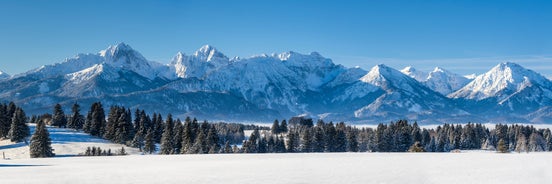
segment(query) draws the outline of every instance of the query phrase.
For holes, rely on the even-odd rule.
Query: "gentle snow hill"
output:
[[[218,154],[196,155],[142,155],[99,157],[83,157],[7,160],[0,163],[0,175],[3,183],[24,184],[95,183],[141,184],[158,183],[190,183],[217,184],[221,183],[236,184],[262,183],[267,184],[307,183],[326,184],[334,183],[365,184],[379,183],[396,184],[410,183],[439,184],[443,183],[456,184],[517,184],[521,183],[548,184],[552,179],[552,153],[522,153],[500,154],[492,152],[469,152],[465,153],[320,153],[256,154]]]
[[[47,127],[52,141],[52,147],[57,157],[77,156],[80,153],[84,153],[87,147],[99,147],[103,150],[111,149],[114,154],[123,147],[125,147],[126,152],[130,154],[140,154],[138,149],[129,147],[119,144],[115,144],[100,138],[88,135],[88,134],[70,129]],[[23,159],[30,158],[29,151],[29,146],[22,142],[18,143],[14,143],[9,140],[2,140],[0,143],[0,154],[4,153],[7,159]],[[31,136],[34,131],[35,124],[29,124],[31,131]]]

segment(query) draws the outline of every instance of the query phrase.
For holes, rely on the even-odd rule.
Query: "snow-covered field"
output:
[[[52,141],[52,147],[56,156],[73,156],[80,153],[84,153],[87,147],[99,147],[102,149],[111,149],[114,153],[124,145],[118,144],[114,144],[106,140],[91,136],[85,133],[69,129],[47,127]],[[0,140],[0,159],[3,159],[2,154],[4,154],[7,159],[15,159],[30,158],[29,153],[29,146],[23,142],[17,143],[13,143],[8,140]],[[139,154],[138,149],[127,147],[125,145],[125,150],[130,154]],[[34,132],[35,124],[28,124],[31,130],[31,134]]]
[[[231,183],[241,184],[246,183],[314,183],[318,184],[329,183],[398,183],[498,183],[502,184],[513,183],[552,183],[552,153],[520,153],[500,154],[492,152],[476,151],[457,153],[308,153],[286,154],[232,154],[200,155],[140,155],[136,149],[125,147],[132,154],[128,156],[94,157],[71,157],[82,152],[89,146],[93,146],[118,150],[121,146],[83,133],[65,129],[49,128],[55,151],[58,157],[41,159],[29,159],[28,148],[24,143],[13,144],[5,140],[0,142],[0,154],[5,153],[8,159],[0,161],[0,183],[14,184],[25,183],[53,183],[57,184],[72,183],[127,183],[131,184],[150,183],[204,183],[208,184]]]
[[[135,184],[144,183],[200,183],[205,184],[234,183],[238,184],[251,183],[317,183],[357,183],[361,184],[372,183],[496,183],[504,184],[513,183],[550,183],[552,179],[552,153],[523,153],[501,154],[486,152],[470,152],[468,153],[331,153],[309,154],[239,154],[217,155],[142,155],[99,157],[67,157],[57,158],[5,160],[0,162],[0,183],[16,184],[21,183],[131,183]]]

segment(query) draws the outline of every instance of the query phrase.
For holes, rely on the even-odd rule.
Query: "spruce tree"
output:
[[[80,114],[80,107],[76,102],[72,107],[72,114],[70,119],[67,124],[67,127],[70,128],[78,130],[83,129],[83,126],[85,121],[84,116]]]
[[[276,121],[275,119],[271,128],[272,135],[273,134],[278,134],[282,131],[281,130],[278,120],[276,118]]]
[[[144,136],[141,131],[138,131],[135,135],[132,141],[130,146],[134,147],[135,148],[139,148],[139,149],[141,152],[144,145]]]
[[[175,154],[179,154],[181,153],[183,136],[183,126],[181,121],[179,120],[181,119],[177,119],[174,124],[175,124],[173,130],[174,135],[173,136],[173,141],[174,147],[173,149]]]
[[[56,104],[54,108],[54,110],[52,120],[52,126],[56,126],[61,128],[65,128],[67,124],[67,120],[65,116],[65,114],[63,110],[61,105],[60,104]]]
[[[148,130],[146,135],[145,138],[145,142],[143,150],[144,153],[148,153],[151,154],[155,153],[156,149],[155,142],[154,134],[152,129]]]
[[[497,152],[502,153],[506,153],[508,152],[508,148],[506,147],[505,142],[503,139],[500,139],[497,145]]]
[[[99,102],[95,102],[97,103],[92,104],[89,123],[89,127],[87,129],[89,130],[88,133],[93,136],[101,136],[103,135],[106,122],[105,119],[105,113],[102,104]]]
[[[210,153],[212,149],[214,152],[212,153],[217,153],[221,146],[220,147],[219,138],[216,129],[214,125],[211,125],[207,134],[207,143],[206,143],[210,148]]]
[[[286,121],[285,119],[283,120],[282,121],[280,125],[280,129],[279,132],[282,133],[287,133],[288,131],[288,126]]]
[[[190,120],[189,122],[189,118],[187,118],[184,124],[183,130],[182,133],[182,140],[180,153],[183,154],[185,154],[189,152],[194,143],[193,135],[192,130],[192,124]]]
[[[162,135],[161,142],[160,154],[172,154],[174,149],[173,138],[173,128],[174,128],[172,116],[171,114],[168,114],[167,118]]]
[[[123,144],[129,144],[133,138],[135,133],[133,123],[132,125],[131,113],[129,109],[125,110],[123,107],[121,110],[122,112],[119,117],[117,123],[115,135],[115,138],[116,142]]]
[[[10,129],[8,133],[8,136],[12,142],[20,142],[24,141],[26,137],[30,136],[30,130],[28,126],[26,124],[26,116],[24,111],[20,108],[16,108],[16,109],[12,118]]]
[[[313,143],[311,133],[311,128],[306,128],[303,132],[301,136],[301,152],[312,152]]]
[[[8,115],[7,108],[8,107],[4,104],[0,104],[0,139],[8,137],[8,133],[10,128],[11,120]]]
[[[30,157],[32,158],[53,157],[54,153],[52,152],[51,141],[48,131],[45,126],[45,125],[41,120],[37,125],[34,133],[31,138],[30,143]]]

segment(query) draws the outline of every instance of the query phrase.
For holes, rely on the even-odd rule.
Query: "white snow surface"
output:
[[[210,184],[227,183],[231,184],[264,183],[268,184],[309,183],[323,184],[338,183],[366,184],[375,183],[401,184],[406,183],[431,183],[512,184],[523,183],[542,184],[549,183],[552,179],[552,153],[521,153],[501,154],[489,152],[467,152],[465,153],[309,153],[287,154],[225,154],[203,155],[143,155],[100,157],[76,157],[14,160],[5,160],[0,163],[0,174],[3,183],[17,184],[22,183],[60,184],[69,183],[116,183],[120,184],[179,183],[195,183]]]
[[[132,148],[119,144],[115,144],[100,138],[88,135],[88,134],[70,129],[47,127],[52,141],[52,147],[57,157],[66,157],[75,156],[80,153],[84,153],[87,147],[99,147],[103,150],[111,149],[114,154],[123,147],[130,154],[139,154],[139,152],[136,148]],[[13,143],[9,140],[0,140],[0,154],[4,154],[7,159],[13,160],[30,158],[29,153],[29,146],[23,142],[17,143]],[[36,126],[33,124],[29,124],[31,131],[31,136]],[[3,162],[0,159],[0,169]]]

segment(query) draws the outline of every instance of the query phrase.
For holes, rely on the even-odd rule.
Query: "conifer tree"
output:
[[[180,153],[183,154],[185,154],[189,152],[194,143],[194,141],[192,131],[192,122],[187,118],[184,124],[183,130],[182,133],[182,140]]]
[[[208,149],[206,143],[206,136],[204,132],[203,131],[199,131],[193,146],[192,146],[188,152],[190,154],[203,154],[208,152]]]
[[[67,124],[67,127],[70,128],[78,130],[83,129],[83,126],[85,121],[84,116],[80,114],[80,106],[76,103],[74,103],[72,107],[72,114],[70,119]]]
[[[183,136],[183,126],[181,121],[179,120],[181,119],[177,119],[174,124],[175,124],[173,130],[174,135],[173,136],[173,141],[174,147],[173,149],[175,154],[177,154],[181,153]]]
[[[217,132],[214,125],[211,125],[207,134],[207,143],[206,143],[210,148],[210,152],[213,151],[213,153],[217,153],[220,148],[221,147],[219,142],[219,138],[217,134]]]
[[[51,140],[49,136],[48,130],[46,129],[45,125],[41,120],[37,125],[34,133],[31,138],[30,143],[30,157],[32,158],[53,157],[54,155],[51,145]]]
[[[26,137],[30,136],[30,130],[28,126],[26,124],[26,119],[27,119],[24,111],[20,108],[16,108],[13,115],[9,132],[8,131],[8,136],[12,142],[20,142],[24,141]]]
[[[278,134],[282,131],[281,130],[278,120],[276,118],[276,121],[275,119],[271,128],[271,132],[274,134]]]
[[[144,145],[144,136],[141,131],[138,131],[135,135],[132,141],[130,146],[134,147],[135,148],[139,148],[139,149],[141,152]]]
[[[313,143],[311,133],[311,128],[306,128],[302,134],[301,137],[301,152],[312,152]]]
[[[97,103],[92,104],[91,109],[89,131],[90,135],[95,136],[101,136],[103,135],[106,122],[105,119],[105,113],[102,104],[99,102],[95,102]]]
[[[280,131],[278,132],[283,133],[287,133],[288,131],[288,125],[285,119],[283,120],[282,121],[280,125]]]
[[[233,153],[232,147],[230,146],[230,142],[228,141],[226,141],[224,147],[222,148],[220,153]]]
[[[497,145],[497,151],[500,153],[506,153],[508,152],[508,148],[506,147],[505,142],[503,139],[500,139]]]
[[[174,150],[173,137],[173,128],[174,128],[172,116],[171,114],[168,114],[167,118],[162,135],[161,142],[160,154],[172,154]]]
[[[143,149],[144,153],[148,153],[151,154],[155,153],[156,149],[155,142],[154,134],[152,129],[151,129],[149,130],[148,130],[146,135],[145,138],[145,142],[144,147]]]
[[[67,120],[65,116],[65,114],[63,110],[61,105],[60,104],[56,104],[54,108],[53,116],[52,121],[52,126],[56,126],[58,127],[65,128],[67,124]]]
[[[7,138],[11,123],[11,119],[9,119],[9,116],[7,110],[7,105],[3,104],[0,104],[0,139],[5,138]]]
[[[131,118],[131,113],[129,109],[125,110],[124,108],[121,108],[121,113],[118,118],[117,123],[115,134],[115,141],[122,144],[129,144],[133,138],[135,133]]]

